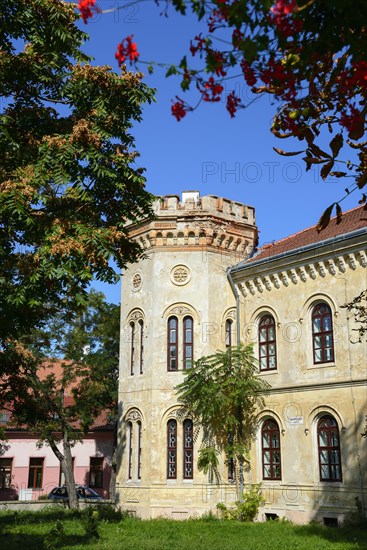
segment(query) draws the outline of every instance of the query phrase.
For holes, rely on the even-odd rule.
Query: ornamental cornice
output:
[[[235,275],[235,282],[240,292],[245,296],[250,295],[263,294],[267,291],[277,290],[283,287],[290,287],[306,283],[310,280],[325,279],[328,277],[342,277],[349,270],[363,269],[367,267],[367,256],[366,251],[362,250],[326,259],[316,259],[312,262],[305,263],[296,266],[294,265],[287,268],[282,267],[272,272],[262,270],[260,273],[254,269],[250,276],[240,272]]]

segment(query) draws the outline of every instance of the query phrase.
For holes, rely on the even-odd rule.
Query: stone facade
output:
[[[265,367],[259,372],[271,385],[265,409],[258,412],[259,432],[252,449],[252,471],[247,473],[247,482],[262,482],[266,503],[260,512],[260,518],[273,513],[302,523],[316,517],[340,518],[345,510],[353,508],[355,495],[360,498],[365,472],[365,441],[359,436],[364,429],[366,397],[366,345],[361,343],[351,344],[353,320],[341,306],[359,293],[366,286],[366,229],[338,231],[327,240],[308,234],[308,245],[296,246],[298,240],[252,254],[257,244],[257,232],[253,208],[215,196],[200,197],[198,192],[184,192],[181,203],[176,195],[157,200],[155,207],[156,218],[131,227],[130,234],[144,248],[145,258],[125,271],[122,286],[120,385],[121,420],[120,431],[120,462],[117,480],[119,505],[142,517],[166,516],[179,519],[214,510],[218,501],[230,502],[235,499],[235,484],[227,479],[227,468],[223,460],[223,485],[212,485],[195,466],[199,441],[192,442],[190,420],[176,417],[178,405],[173,388],[183,380],[183,369],[191,365],[191,360],[225,348],[227,336],[235,346],[237,332],[245,343],[253,342],[257,354],[266,349]],[[334,419],[339,439],[341,470],[332,481],[321,481],[317,432],[320,421]],[[332,352],[324,349],[319,353],[333,353],[326,358],[314,357],[312,319],[316,306],[327,305],[332,321]],[[261,320],[272,319],[275,340],[261,345],[258,341]],[[268,451],[262,445],[262,432],[270,422],[276,427],[277,447]],[[337,457],[335,448],[324,451]],[[238,311],[241,315],[239,328],[236,317]]]

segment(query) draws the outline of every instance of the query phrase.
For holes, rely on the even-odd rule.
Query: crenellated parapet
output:
[[[144,251],[155,249],[170,251],[185,249],[187,251],[199,249],[237,253],[241,256],[248,255],[257,243],[257,229],[255,223],[255,216],[253,208],[238,202],[212,195],[200,197],[199,192],[195,191],[182,192],[182,201],[176,194],[157,198],[153,205],[155,219],[130,226],[128,235],[138,242]]]

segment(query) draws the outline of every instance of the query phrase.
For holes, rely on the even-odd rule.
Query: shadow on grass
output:
[[[1,526],[20,524],[37,524],[58,521],[56,520],[69,521],[77,519],[86,519],[88,512],[88,508],[81,510],[71,510],[59,507],[54,509],[50,508],[45,510],[33,511],[12,511],[0,512],[0,534],[1,532]],[[93,510],[98,511],[99,518],[102,520],[107,520],[110,522],[120,522],[127,514],[120,511],[116,511],[110,505],[101,505],[97,507],[93,507]]]
[[[360,548],[367,549],[367,530],[362,528],[344,527],[337,528],[324,526],[316,523],[312,523],[304,526],[296,526],[296,533],[304,538],[309,537],[316,536],[324,539],[331,543],[354,543],[356,548]]]
[[[29,534],[19,533],[17,534],[6,532],[0,535],[0,548],[7,550],[45,550],[50,547],[46,545],[45,540],[46,537],[38,534]],[[61,550],[66,547],[69,548],[76,546],[87,545],[92,540],[84,535],[69,535],[65,534],[62,538],[62,542],[55,542],[55,544],[52,548]]]

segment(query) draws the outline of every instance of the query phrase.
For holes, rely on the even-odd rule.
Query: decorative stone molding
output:
[[[310,265],[309,266],[309,271],[310,277],[314,280],[316,279],[317,275],[317,273],[314,265],[312,264]]]
[[[271,289],[271,280],[269,276],[265,276],[267,277],[264,277],[264,283],[267,290],[270,291]]]
[[[348,268],[354,270],[358,267],[357,262],[363,267],[367,267],[367,255],[365,250],[354,253],[346,253],[345,255],[329,259],[314,261],[307,265],[300,266],[299,268],[291,268],[287,270],[277,272],[270,275],[265,274],[259,276],[255,276],[244,281],[237,281],[238,290],[246,297],[250,291],[253,296],[257,293],[263,293],[265,289],[271,291],[273,288],[278,289],[283,285],[287,287],[290,283],[297,284],[301,281],[306,282],[308,278],[315,280],[319,277],[325,278],[329,274],[336,277],[340,273],[345,273]]]
[[[255,280],[256,285],[259,291],[260,292],[262,293],[264,289],[261,278],[259,277],[258,276]]]
[[[290,277],[293,284],[297,284],[298,282],[298,277],[297,273],[295,269],[291,269],[290,272]]]
[[[175,315],[180,317],[186,315],[191,315],[192,313],[192,312],[188,307],[182,306],[177,306],[169,310],[169,315]]]
[[[344,258],[341,256],[340,258],[339,256],[337,260],[339,269],[342,273],[345,273],[347,268]]]
[[[304,266],[303,266],[301,267],[300,268],[300,278],[302,282],[305,282],[307,279],[307,274],[306,270]]]
[[[326,271],[325,267],[324,262],[320,261],[319,263],[318,261],[318,266],[320,275],[324,278],[326,275]]]
[[[133,275],[131,283],[133,292],[136,292],[140,290],[142,286],[142,277],[140,273],[138,272]]]
[[[176,265],[176,266],[172,268],[170,277],[173,284],[180,286],[187,284],[190,280],[191,279],[191,275],[190,271],[188,267],[184,265]]]
[[[336,274],[336,266],[334,262],[334,260],[329,260],[328,263],[329,271],[331,275],[335,276]]]
[[[132,311],[128,317],[128,320],[129,322],[133,321],[137,321],[144,318],[143,314],[141,310],[134,310],[133,313]]]
[[[349,264],[351,269],[354,270],[355,270],[357,266],[356,263],[356,259],[354,254],[349,254]]]
[[[367,267],[367,256],[365,251],[360,251],[359,256],[359,260],[362,267]]]
[[[278,275],[276,274],[273,275],[273,280],[275,288],[279,289],[281,285],[280,279]]]
[[[142,421],[142,417],[141,412],[137,409],[132,409],[126,413],[125,417],[125,421],[128,422],[135,422]]]

